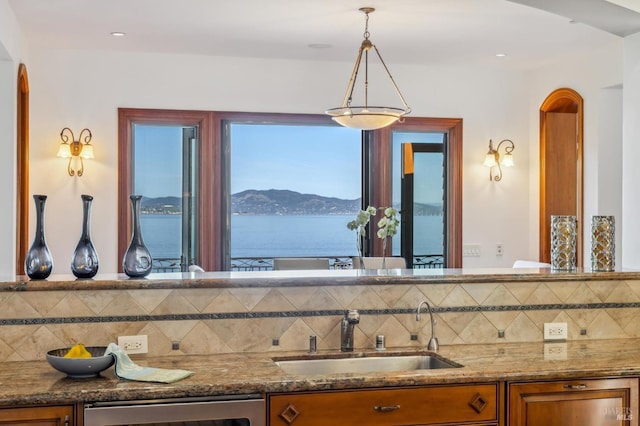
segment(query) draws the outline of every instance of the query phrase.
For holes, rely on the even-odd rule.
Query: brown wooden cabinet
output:
[[[510,383],[508,387],[508,426],[599,426],[622,425],[631,426],[638,425],[638,378],[617,378],[611,379],[577,380],[546,382]]]
[[[70,405],[68,406],[40,406],[16,408],[0,408],[0,426],[6,426],[74,426],[74,407]]]
[[[500,393],[501,386],[495,382],[486,384],[458,385],[361,390],[329,391],[306,393],[275,394],[268,396],[268,415],[269,425],[298,426],[334,426],[365,425],[370,426],[463,424],[467,423],[475,425],[498,425],[501,402]]]

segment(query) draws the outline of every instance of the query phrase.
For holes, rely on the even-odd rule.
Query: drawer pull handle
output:
[[[374,410],[378,412],[388,412],[395,411],[400,409],[400,405],[396,405],[392,406],[374,406]]]
[[[582,390],[587,388],[587,386],[586,384],[568,385],[564,385],[565,390],[566,389],[578,390]]]

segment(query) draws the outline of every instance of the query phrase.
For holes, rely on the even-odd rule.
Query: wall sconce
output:
[[[496,149],[493,148],[492,139],[489,143],[489,150],[485,156],[484,165],[490,168],[490,181],[500,181],[502,178],[502,166],[507,167],[511,167],[514,165],[512,153],[514,149],[514,144],[511,140],[505,139],[499,143]],[[504,149],[504,156],[501,158],[499,151],[503,144],[505,144]],[[498,168],[498,174],[494,176],[493,169],[496,165]]]
[[[94,154],[93,147],[90,143],[92,136],[91,131],[86,128],[82,130],[77,140],[76,140],[72,131],[67,127],[62,129],[60,135],[61,141],[57,154],[58,157],[69,159],[68,166],[68,174],[72,176],[76,175],[80,178],[83,174],[84,168],[83,159],[94,159]],[[79,167],[72,167],[72,161],[77,164],[79,160]]]

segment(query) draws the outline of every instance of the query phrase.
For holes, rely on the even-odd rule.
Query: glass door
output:
[[[447,243],[446,180],[446,133],[406,132],[394,132],[393,141],[399,157],[398,173],[394,173],[394,180],[398,180],[399,191],[394,191],[394,205],[399,203],[401,214],[401,230],[398,243],[393,245],[395,254],[404,257],[409,265],[415,268],[442,268],[446,263]]]
[[[198,143],[197,126],[133,124],[132,156],[133,160],[132,183],[133,192],[143,196],[141,206],[141,226],[144,241],[153,258],[153,272],[187,271],[189,265],[197,262],[197,203],[198,172],[197,161]]]

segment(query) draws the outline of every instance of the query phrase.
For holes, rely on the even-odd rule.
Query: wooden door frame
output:
[[[132,171],[132,145],[133,141],[132,128],[133,124],[143,124],[158,125],[169,124],[191,126],[198,126],[200,139],[199,150],[199,157],[201,161],[199,172],[200,184],[198,203],[198,227],[200,236],[197,247],[199,265],[207,271],[220,270],[220,254],[219,231],[210,213],[212,209],[219,209],[219,188],[211,179],[207,170],[219,170],[219,156],[213,151],[212,113],[203,111],[165,110],[126,108],[118,108],[118,260],[118,271],[122,271],[121,260],[129,244],[132,225],[131,221],[129,197],[132,191],[133,180]]]
[[[462,268],[462,185],[463,171],[462,167],[463,123],[462,118],[434,118],[408,117],[402,122],[374,131],[373,164],[375,174],[372,178],[374,187],[376,191],[371,200],[375,206],[386,206],[391,205],[391,173],[392,131],[422,131],[426,129],[448,133],[448,142],[445,148],[447,161],[447,174],[446,178],[447,196],[447,238],[448,242],[445,268]],[[382,241],[375,237],[373,247],[373,255],[382,256]]]
[[[28,247],[29,194],[29,85],[27,69],[25,64],[20,64],[18,69],[17,82],[17,146],[16,153],[17,157],[16,172],[16,242],[15,271],[16,275],[24,275],[24,263]]]
[[[540,107],[540,195],[539,218],[539,260],[544,261],[550,258],[550,237],[547,233],[543,216],[546,211],[546,188],[545,159],[547,146],[546,133],[546,113],[550,112],[559,113],[576,113],[577,125],[576,133],[577,155],[576,199],[577,231],[577,251],[576,256],[577,266],[582,266],[583,248],[583,231],[584,227],[583,212],[584,208],[583,197],[584,180],[583,163],[583,118],[584,102],[582,97],[575,90],[567,88],[560,88],[549,94]]]

